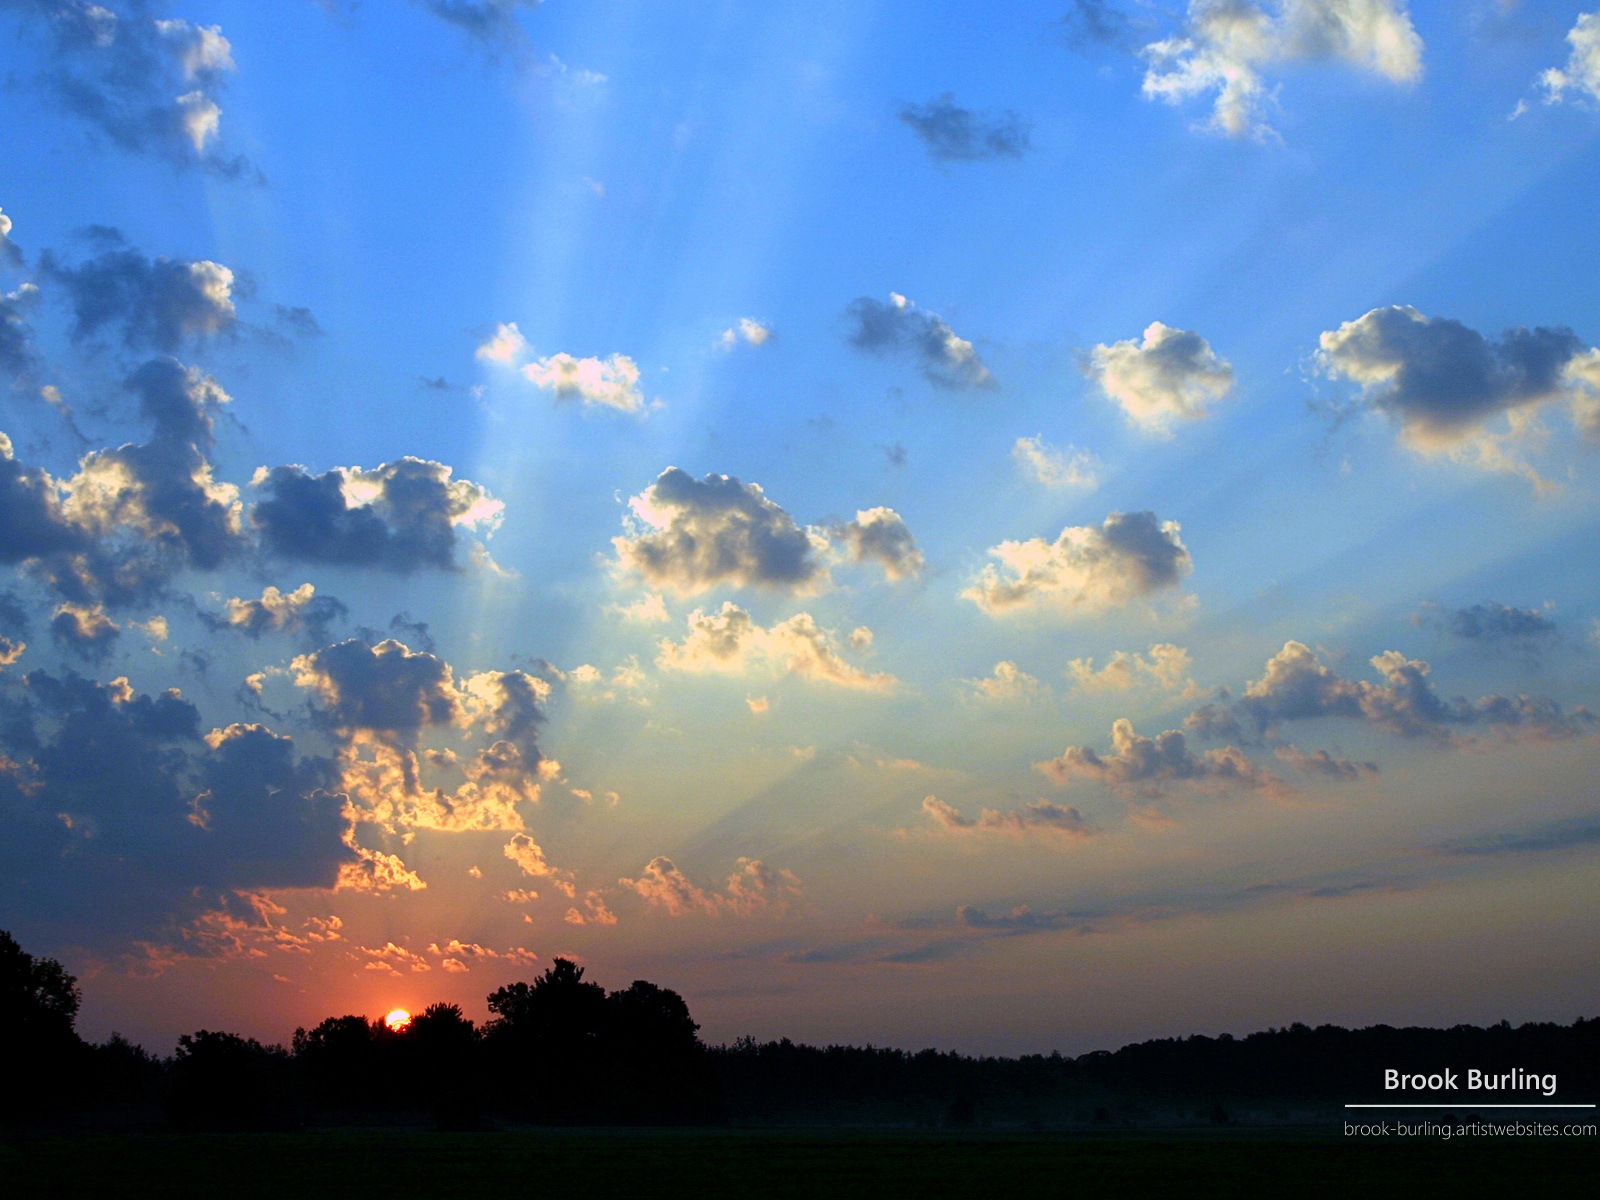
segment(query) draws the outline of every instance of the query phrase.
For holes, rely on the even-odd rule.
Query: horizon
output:
[[[1600,935],[1600,602],[1595,449],[1600,446],[1600,11],[1592,0],[1243,0],[1233,18],[1203,4],[1057,0],[979,16],[957,4],[318,0],[265,7],[224,0],[0,0],[0,394],[0,926],[80,978],[83,1033],[164,1048],[206,1020],[270,1043],[328,1016],[453,1003],[481,1023],[488,992],[570,957],[612,989],[644,978],[681,993],[711,1044],[741,1037],[1014,1055],[1281,1027],[1572,1022],[1594,1008]]]

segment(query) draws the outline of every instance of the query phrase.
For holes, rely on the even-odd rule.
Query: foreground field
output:
[[[0,1191],[14,1197],[191,1197],[406,1200],[410,1198],[671,1196],[872,1197],[1184,1195],[1375,1196],[1590,1195],[1600,1157],[1595,1139],[1551,1140],[1358,1141],[1307,1134],[1287,1137],[1246,1131],[1112,1135],[807,1131],[523,1131],[456,1134],[386,1130],[289,1133],[13,1137],[0,1140]]]

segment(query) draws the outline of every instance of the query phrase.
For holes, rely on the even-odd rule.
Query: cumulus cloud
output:
[[[373,646],[354,638],[293,659],[294,683],[316,694],[324,723],[348,736],[360,730],[391,737],[399,744],[411,744],[424,727],[451,725],[460,716],[460,701],[450,665],[434,655],[415,651],[392,638]]]
[[[1275,793],[1283,790],[1282,780],[1253,763],[1241,750],[1233,746],[1197,753],[1190,748],[1182,731],[1168,730],[1152,739],[1138,734],[1130,721],[1123,717],[1112,724],[1110,754],[1102,754],[1091,747],[1068,747],[1061,756],[1034,765],[1063,786],[1080,777],[1100,782],[1115,792],[1157,796],[1177,785],[1205,787],[1233,787]]]
[[[985,678],[962,680],[971,699],[995,704],[1026,703],[1049,696],[1051,690],[1037,678],[1022,670],[1015,662],[1006,660],[996,663],[991,675]]]
[[[123,343],[131,349],[155,349],[172,353],[188,340],[201,340],[232,331],[237,323],[232,269],[215,262],[148,258],[134,248],[109,251],[74,268],[61,264],[48,251],[41,257],[41,268],[46,277],[62,286],[74,310],[74,335],[83,339],[106,329],[119,331]]]
[[[772,336],[771,328],[752,318],[743,317],[734,325],[725,330],[718,336],[717,343],[718,347],[724,350],[730,350],[740,343],[752,346],[763,346]]]
[[[999,563],[985,567],[972,586],[961,593],[991,615],[1033,611],[1091,613],[1118,607],[1176,586],[1193,567],[1190,556],[1180,537],[1180,525],[1174,521],[1161,522],[1153,512],[1111,513],[1101,526],[1066,527],[1053,543],[1041,538],[1003,542],[988,552]]]
[[[333,792],[334,771],[327,759],[299,755],[291,739],[259,726],[235,725],[203,734],[197,709],[177,691],[141,695],[124,677],[105,683],[36,670],[22,677],[0,675],[0,696],[8,711],[0,735],[0,902],[60,922],[68,937],[90,944],[154,934],[196,915],[218,895],[251,888],[332,886],[341,868],[354,863],[342,799]]]
[[[34,354],[32,344],[32,329],[27,320],[27,313],[37,302],[38,290],[35,285],[25,283],[13,292],[7,293],[0,292],[0,371],[18,378],[27,377],[34,366]],[[0,251],[11,245],[0,240]]]
[[[1157,321],[1145,328],[1142,341],[1127,340],[1095,346],[1089,354],[1086,370],[1107,396],[1121,406],[1130,421],[1146,432],[1170,437],[1174,422],[1205,417],[1211,405],[1227,396],[1234,384],[1233,369],[1198,333],[1176,329]]]
[[[1586,348],[1571,330],[1545,327],[1511,329],[1493,341],[1456,320],[1429,317],[1407,305],[1373,310],[1320,335],[1319,363],[1326,374],[1358,384],[1365,403],[1397,423],[1403,443],[1422,455],[1446,455],[1491,469],[1530,472],[1516,451],[1530,430],[1531,415],[1552,402],[1569,402],[1574,423],[1587,431],[1600,388],[1600,351]]]
[[[226,77],[235,70],[230,43],[218,26],[196,25],[181,19],[150,19],[142,3],[128,4],[123,13],[87,0],[10,0],[3,6],[23,16],[26,30],[41,37],[50,60],[40,77],[42,95],[85,122],[123,151],[157,156],[181,165],[199,165],[218,174],[238,176],[250,170],[244,158],[223,159],[216,152],[222,113],[219,98]]]
[[[65,649],[87,660],[99,662],[108,658],[121,634],[120,626],[110,619],[102,607],[69,604],[58,607],[50,625],[51,633],[56,642]]]
[[[543,849],[526,833],[517,833],[503,848],[504,856],[514,862],[527,876],[549,880],[552,885],[571,898],[576,893],[571,873],[554,867],[545,857]]]
[[[1039,437],[1019,437],[1013,445],[1012,456],[1029,478],[1047,488],[1081,488],[1091,491],[1098,486],[1101,465],[1091,453],[1069,446],[1059,449],[1051,448]]]
[[[505,506],[472,481],[454,479],[451,466],[408,456],[372,469],[338,467],[316,476],[297,464],[257,470],[253,483],[269,496],[252,507],[250,518],[267,552],[289,560],[381,569],[404,574],[425,568],[456,569],[455,552],[463,530],[493,531]]]
[[[1396,83],[1411,83],[1421,77],[1423,44],[1412,25],[1403,0],[1266,0],[1265,6],[1252,0],[1190,0],[1187,25],[1179,35],[1147,44],[1142,51],[1149,65],[1143,83],[1144,96],[1175,104],[1215,92],[1208,129],[1234,137],[1274,135],[1264,116],[1276,93],[1264,74],[1291,62],[1335,62],[1370,71]]]
[[[314,641],[324,641],[329,625],[349,614],[346,606],[334,597],[326,595],[318,596],[314,585],[308,582],[286,593],[274,586],[265,586],[260,599],[232,598],[227,601],[225,614],[219,618],[204,613],[201,618],[213,629],[233,629],[255,639],[268,632],[284,632],[303,633]]]
[[[865,296],[855,299],[845,312],[851,327],[849,338],[855,347],[875,354],[908,353],[920,363],[925,378],[937,386],[956,390],[992,387],[995,380],[969,340],[959,337],[940,315],[923,310],[899,293],[891,293],[887,304]]]
[[[688,618],[689,632],[682,642],[662,639],[657,664],[664,669],[698,673],[712,672],[743,673],[757,667],[773,672],[860,690],[891,691],[898,683],[893,675],[865,671],[843,659],[839,638],[834,632],[821,628],[809,613],[801,613],[768,627],[761,627],[744,609],[726,601],[719,611],[709,614],[697,608]],[[870,642],[870,630],[865,639],[858,637],[859,629],[850,639],[853,649]]]
[[[1082,814],[1074,807],[1065,807],[1040,799],[1008,812],[983,808],[977,817],[968,817],[952,806],[931,795],[922,800],[922,810],[939,829],[952,834],[998,834],[1016,837],[1051,836],[1074,840],[1088,837],[1092,832]]]
[[[828,547],[824,536],[800,527],[789,513],[767,498],[760,486],[731,476],[709,474],[699,481],[677,467],[669,467],[643,492],[628,501],[631,513],[629,534],[613,539],[619,567],[642,576],[649,584],[684,594],[696,594],[722,584],[804,593],[824,587],[829,576],[822,555]]]
[[[558,353],[526,364],[520,369],[527,379],[559,400],[578,400],[586,407],[595,406],[636,414],[645,408],[645,399],[639,387],[640,371],[635,361],[626,355],[614,354],[605,359],[590,357],[580,359],[565,353]]]
[[[30,562],[42,579],[70,602],[124,604],[147,599],[185,566],[213,570],[240,548],[240,508],[235,487],[215,480],[208,457],[214,412],[229,399],[211,377],[168,358],[144,363],[125,383],[138,398],[142,417],[156,428],[151,441],[90,452],[81,460],[77,474],[61,481],[16,462],[5,435],[0,434],[0,555],[12,562]]]
[[[1191,699],[1202,691],[1189,674],[1193,664],[1188,651],[1171,643],[1160,643],[1151,646],[1147,655],[1116,650],[1103,667],[1096,669],[1093,659],[1073,659],[1068,663],[1067,674],[1081,690],[1091,692],[1126,691],[1143,685],[1178,694],[1184,699]]]
[[[853,521],[830,528],[829,535],[851,562],[874,562],[883,569],[888,579],[894,581],[918,575],[925,565],[925,559],[903,518],[894,509],[880,506],[858,511]]]
[[[1557,103],[1571,96],[1600,103],[1600,11],[1579,14],[1575,24],[1565,37],[1571,48],[1569,59],[1565,67],[1548,69],[1539,77],[1549,103]]]
[[[672,918],[694,914],[750,916],[765,912],[781,915],[802,892],[800,880],[790,871],[770,868],[759,859],[739,858],[727,881],[724,893],[709,892],[696,885],[666,856],[657,856],[647,864],[637,879],[623,878],[618,882]]]
[[[988,159],[1020,157],[1028,148],[1028,131],[1016,113],[1009,111],[993,114],[978,113],[955,104],[953,93],[947,92],[924,105],[908,104],[897,115],[916,135],[932,158],[938,161],[975,161]]]
[[[506,365],[512,364],[527,354],[528,343],[515,322],[498,324],[493,335],[477,347],[475,356],[481,360]]]
[[[1551,700],[1536,697],[1491,695],[1474,700],[1442,697],[1430,684],[1430,665],[1391,649],[1369,660],[1384,682],[1345,679],[1321,662],[1316,653],[1299,641],[1291,641],[1267,662],[1263,677],[1248,684],[1240,698],[1225,710],[1210,705],[1190,716],[1190,727],[1202,733],[1229,733],[1244,724],[1259,733],[1272,733],[1285,723],[1322,718],[1358,720],[1403,737],[1428,739],[1444,746],[1463,742],[1462,728],[1489,728],[1507,737],[1553,742],[1574,737],[1595,726],[1596,716],[1582,706],[1567,712]]]
[[[21,250],[11,238],[14,222],[10,216],[0,209],[0,263],[14,266],[20,264],[23,258]]]

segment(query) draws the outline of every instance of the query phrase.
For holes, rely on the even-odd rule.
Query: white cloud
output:
[[[646,401],[639,387],[640,371],[635,361],[626,355],[614,354],[605,359],[589,357],[580,359],[566,353],[559,353],[525,364],[521,369],[526,378],[540,388],[550,392],[558,399],[578,399],[586,406],[604,407],[637,414],[645,409]]]
[[[1157,321],[1147,326],[1141,342],[1126,340],[1107,345],[1096,345],[1090,353],[1088,371],[1107,396],[1122,407],[1129,420],[1146,432],[1169,436],[1175,421],[1204,418],[1210,405],[1224,398],[1234,386],[1233,370],[1198,333],[1176,329]]]
[[[1572,49],[1566,68],[1552,68],[1544,72],[1539,81],[1545,89],[1547,103],[1557,103],[1567,98],[1570,93],[1586,94],[1589,101],[1600,101],[1600,12],[1579,14],[1574,26],[1565,37]]]
[[[1093,658],[1072,659],[1068,664],[1067,673],[1080,690],[1087,692],[1127,691],[1140,686],[1153,686],[1163,691],[1176,693],[1183,699],[1192,699],[1203,691],[1189,675],[1192,665],[1188,650],[1170,643],[1151,645],[1147,655],[1117,650],[1103,667],[1096,669]]]
[[[988,565],[962,595],[993,616],[1024,611],[1095,612],[1117,607],[1174,586],[1193,567],[1188,551],[1179,537],[1180,527],[1176,521],[1161,522],[1152,512],[1113,513],[1099,526],[1067,527],[1053,543],[1041,538],[1004,542],[988,551],[1000,566]]]
[[[772,332],[770,328],[752,318],[744,317],[720,334],[717,340],[718,347],[729,351],[741,342],[751,346],[761,346],[771,338]]]
[[[481,360],[510,365],[526,354],[528,349],[528,344],[515,322],[499,324],[494,334],[477,348],[475,356]]]
[[[718,672],[741,674],[755,668],[854,689],[881,692],[892,690],[898,682],[893,675],[867,672],[843,659],[837,634],[820,627],[809,613],[801,613],[766,628],[754,622],[747,611],[728,601],[714,614],[697,609],[688,617],[689,633],[682,642],[662,639],[657,663],[661,668],[695,673]],[[851,644],[859,646],[859,639],[852,635]]]
[[[1101,466],[1092,454],[1071,446],[1055,449],[1049,446],[1038,436],[1018,438],[1013,446],[1012,457],[1032,480],[1048,488],[1081,488],[1091,491],[1098,486]]]
[[[1148,44],[1142,52],[1149,65],[1143,84],[1144,96],[1177,104],[1206,93],[1217,93],[1207,128],[1231,136],[1273,136],[1263,114],[1277,93],[1265,80],[1263,72],[1292,61],[1334,61],[1368,70],[1396,83],[1411,83],[1421,76],[1423,44],[1411,23],[1403,0],[1271,0],[1267,7],[1250,0],[1191,0],[1186,28],[1180,35]]]
[[[989,677],[963,680],[962,683],[971,699],[989,703],[1028,703],[1049,696],[1051,690],[1037,678],[1022,670],[1015,662],[1004,660],[997,663]]]

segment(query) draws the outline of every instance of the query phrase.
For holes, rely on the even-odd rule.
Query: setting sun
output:
[[[397,1008],[387,1013],[384,1019],[384,1024],[389,1030],[397,1032],[402,1031],[410,1025],[412,1017],[408,1011],[402,1008]]]

